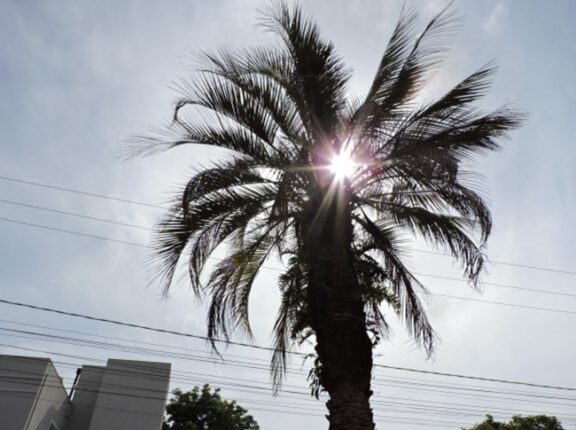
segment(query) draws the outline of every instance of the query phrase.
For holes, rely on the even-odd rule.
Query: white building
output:
[[[170,374],[170,363],[161,363],[110,359],[105,367],[97,366],[84,366],[78,370],[77,377],[70,395],[66,390],[50,359],[0,355],[0,430],[160,430],[167,396]]]

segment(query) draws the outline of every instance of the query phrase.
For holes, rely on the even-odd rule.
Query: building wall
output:
[[[48,359],[2,355],[0,358],[0,428],[3,430],[25,430],[30,419],[37,395],[39,391],[44,378],[49,361]]]
[[[109,360],[104,373],[89,430],[124,430],[128,429],[149,430],[160,430],[168,389],[170,373],[170,363],[164,363],[118,360]]]
[[[76,384],[72,398],[72,412],[68,428],[68,430],[88,430],[92,418],[102,379],[105,372],[105,367],[99,366],[88,366],[84,365],[82,369]]]
[[[59,430],[160,430],[168,391],[170,372],[170,363],[163,363],[120,360],[108,360],[107,367],[84,366],[76,385],[76,390],[71,401],[54,367],[49,359],[0,355],[0,430],[51,430],[52,424]]]
[[[67,392],[63,385],[62,380],[57,373],[52,363],[48,362],[42,385],[39,390],[35,400],[35,404],[29,419],[28,425],[25,430],[49,430],[51,424],[55,425],[57,430],[65,430],[71,407]]]

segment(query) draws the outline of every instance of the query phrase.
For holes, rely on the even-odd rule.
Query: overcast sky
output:
[[[22,204],[81,214],[150,228],[162,213],[160,209],[24,184],[7,178],[68,188],[162,206],[195,165],[215,157],[209,150],[190,148],[124,163],[117,157],[123,141],[169,119],[174,94],[170,83],[190,73],[189,53],[197,49],[238,48],[270,41],[255,24],[258,8],[268,3],[256,0],[88,1],[1,1],[0,19],[0,298],[141,324],[205,335],[205,316],[184,283],[163,300],[157,287],[147,286],[145,264],[150,254],[146,248],[67,234],[12,222],[28,223],[144,245],[151,239],[149,230],[39,210]],[[428,95],[436,94],[494,58],[500,66],[493,88],[481,107],[488,109],[511,103],[531,115],[524,128],[512,134],[504,150],[478,162],[496,224],[487,250],[490,260],[576,272],[574,242],[576,124],[574,120],[576,47],[576,2],[568,0],[456,1],[453,6],[463,15],[463,25]],[[414,346],[398,323],[390,340],[378,347],[376,362],[380,364],[576,388],[576,292],[574,275],[491,263],[483,294],[469,291],[463,282],[421,276],[432,292],[465,298],[559,310],[554,312],[432,296],[427,309],[442,341],[432,360]],[[287,379],[287,392],[272,398],[266,365],[269,355],[265,352],[237,347],[223,351],[223,365],[198,361],[198,357],[218,361],[204,342],[113,326],[0,304],[0,353],[51,357],[68,384],[75,367],[89,359],[128,358],[173,362],[173,386],[185,389],[208,381],[251,411],[265,430],[326,428],[322,403],[307,397],[306,364],[293,359],[294,374]],[[374,407],[379,429],[416,429],[431,421],[446,429],[479,421],[486,412],[505,419],[512,413],[531,412],[556,413],[565,417],[565,429],[576,429],[576,394],[555,390],[542,390],[383,369],[376,371]],[[358,95],[367,88],[403,2],[399,0],[303,1],[303,5],[354,72],[352,91]],[[277,301],[274,270],[266,270],[259,279],[252,302],[256,345],[268,345]],[[155,345],[133,344],[154,349],[147,354],[75,345],[7,330],[14,329],[87,339],[89,334],[121,338],[98,340],[127,346],[130,340],[193,350],[196,359],[162,355],[183,351]],[[447,257],[412,253],[411,265],[420,274],[454,277],[459,275]],[[408,2],[421,13],[422,23],[447,4],[443,0]],[[565,397],[564,401],[522,397],[514,401],[509,390]],[[499,391],[482,397],[482,391],[457,391],[464,387]],[[501,284],[545,291],[539,292],[505,288]],[[84,333],[57,332],[53,329],[80,331]]]

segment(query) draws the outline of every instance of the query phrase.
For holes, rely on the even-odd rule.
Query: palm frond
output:
[[[211,74],[201,74],[190,84],[182,81],[180,88],[182,95],[175,108],[175,121],[187,122],[179,116],[180,110],[187,106],[196,106],[201,107],[245,129],[259,139],[268,151],[278,151],[274,144],[278,126],[265,106],[244,89],[217,75]]]
[[[390,332],[390,328],[382,310],[382,305],[389,305],[392,310],[398,315],[400,311],[400,304],[397,298],[389,288],[389,274],[383,266],[383,262],[378,260],[367,253],[359,252],[355,260],[355,266],[363,296],[367,321],[370,325],[370,329],[380,338],[387,338]]]
[[[434,213],[418,207],[384,204],[397,225],[406,229],[415,234],[419,234],[431,244],[446,247],[455,258],[461,261],[467,277],[475,286],[482,270],[484,262],[484,257],[481,250],[464,231],[473,231],[474,225],[466,218]]]
[[[410,100],[419,93],[428,78],[442,58],[447,48],[449,37],[454,30],[458,20],[456,13],[449,4],[429,22],[421,33],[416,39],[401,68],[396,75],[394,81],[375,92],[374,99],[381,107],[382,111],[389,112]]]
[[[202,72],[215,75],[228,81],[242,91],[247,97],[251,97],[254,103],[258,103],[276,125],[290,143],[297,141],[302,131],[303,123],[299,115],[296,105],[291,97],[287,80],[292,71],[284,70],[281,74],[282,78],[271,79],[270,76],[279,74],[277,70],[280,65],[287,63],[281,59],[281,54],[270,48],[266,52],[264,48],[234,55],[226,51],[221,51],[217,54],[204,53],[201,59],[206,65]],[[262,59],[255,60],[259,57],[263,57],[269,61],[269,57],[274,57],[274,69],[264,67]]]
[[[442,161],[449,158],[456,162],[460,162],[485,151],[491,151],[499,149],[500,145],[499,139],[508,132],[518,127],[522,120],[522,115],[510,109],[504,108],[488,114],[479,114],[475,112],[462,109],[456,113],[452,112],[444,119],[437,116],[425,117],[417,114],[412,119],[408,120],[405,127],[391,139],[390,144],[391,152],[388,156],[390,160],[423,158]]]
[[[462,109],[481,98],[489,88],[494,74],[496,71],[496,66],[494,62],[489,62],[455,86],[443,96],[428,106],[420,109],[416,116],[419,118],[430,118],[447,119],[458,109]]]
[[[400,251],[396,245],[397,238],[394,227],[380,222],[375,222],[365,215],[359,216],[354,216],[354,220],[360,225],[369,236],[372,242],[365,246],[365,251],[371,251],[381,255],[387,272],[392,289],[397,298],[402,310],[402,318],[409,332],[417,343],[423,346],[429,355],[433,352],[437,338],[429,322],[422,304],[417,294],[418,290],[422,293],[426,292],[425,288],[403,263],[400,258]]]
[[[410,43],[415,37],[417,18],[416,12],[403,10],[385,50],[366,98],[366,103],[377,103],[379,98],[390,93],[392,87],[395,82],[394,78],[398,76],[412,48]]]
[[[231,239],[236,235],[241,235],[251,221],[259,215],[263,213],[265,210],[260,202],[256,202],[244,206],[240,209],[217,218],[195,234],[193,239],[189,240],[188,272],[191,286],[198,295],[202,295],[205,291],[201,283],[201,275],[211,256],[218,246],[225,244],[227,240]]]
[[[157,263],[152,266],[153,279],[159,282],[166,293],[171,284],[179,262],[187,247],[194,248],[190,255],[189,271],[193,288],[198,291],[200,274],[210,253],[225,239],[234,231],[251,221],[253,217],[267,209],[265,204],[274,198],[276,189],[273,184],[260,184],[251,188],[218,190],[205,194],[198,198],[184,210],[180,198],[172,209],[158,225],[151,245],[156,251]],[[225,225],[236,226],[233,230],[222,227]]]
[[[236,157],[226,161],[213,163],[211,167],[202,169],[200,172],[191,177],[181,193],[181,205],[186,216],[190,207],[199,199],[213,192],[235,187],[248,186],[258,184],[274,183],[271,179],[263,177],[262,173],[258,169],[260,165],[251,161],[250,159]]]
[[[274,389],[278,390],[281,384],[287,368],[287,355],[289,351],[290,345],[295,339],[297,334],[304,328],[309,326],[307,319],[306,292],[305,290],[307,285],[306,272],[301,263],[297,257],[292,257],[289,262],[289,266],[286,271],[279,277],[279,287],[281,294],[281,302],[273,329],[274,349],[271,360],[271,371]]]
[[[415,23],[416,18],[414,13],[407,13],[402,15],[382,60],[367,98],[358,115],[362,120],[361,140],[386,137],[397,126],[400,119],[406,116],[408,104],[416,97],[441,59],[446,49],[446,36],[450,34],[454,28],[457,20],[449,5],[433,18],[418,37],[414,37]]]
[[[255,279],[262,265],[272,250],[276,237],[269,234],[273,228],[268,229],[249,240],[243,242],[242,248],[234,250],[213,271],[208,281],[205,289],[211,299],[208,311],[208,338],[212,340],[222,336],[228,340],[231,328],[241,327],[248,336],[252,337],[249,316],[249,296]]]
[[[305,17],[300,7],[296,6],[292,10],[284,3],[278,3],[275,7],[268,10],[263,16],[262,24],[267,28],[280,36],[290,56],[294,68],[292,79],[297,86],[297,102],[300,115],[317,142],[322,142],[331,137],[339,121],[339,113],[346,107],[345,96],[349,74],[344,68],[341,59],[335,54],[333,45],[324,41],[320,38],[319,29],[312,21]]]
[[[126,158],[132,157],[153,155],[162,152],[184,145],[208,145],[229,150],[238,155],[245,156],[264,164],[281,164],[271,156],[262,140],[245,128],[212,120],[208,122],[200,119],[194,121],[189,119],[184,122],[177,120],[163,127],[156,129],[154,135],[142,136],[134,136],[126,148],[125,153]]]

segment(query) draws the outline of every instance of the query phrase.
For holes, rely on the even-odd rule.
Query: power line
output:
[[[416,402],[411,399],[404,399],[408,402],[399,401],[395,401],[396,398],[389,398],[393,400],[377,403],[373,401],[374,405],[379,404],[386,407],[388,411],[403,414],[409,413],[438,415],[445,416],[475,416],[485,411],[478,409],[474,409],[474,406],[457,404],[461,408],[455,407],[447,407],[442,405],[453,405],[440,402]],[[289,403],[284,401],[280,404],[277,402],[268,402],[258,399],[253,399],[237,398],[244,403],[250,403],[259,405],[278,406],[282,408],[302,410],[321,413],[321,409],[309,404],[297,403]],[[138,386],[108,383],[104,383],[100,385],[104,387],[121,388],[142,391]],[[126,397],[147,398],[157,398],[141,395],[142,394],[120,393],[115,391],[110,393]],[[563,414],[562,412],[548,412],[568,420],[574,420],[573,416]],[[166,391],[149,389],[144,391],[156,392],[163,395]],[[536,413],[536,411],[523,411],[523,413]],[[86,391],[93,392],[97,392],[96,390],[85,389]],[[31,384],[31,382],[20,382],[23,384]],[[26,379],[26,377],[18,377],[18,379]],[[99,392],[108,393],[100,389]],[[11,380],[15,380],[15,377],[10,377]],[[377,413],[375,417],[381,417]],[[404,409],[396,409],[399,407]]]
[[[0,330],[12,332],[23,333],[32,335],[34,337],[28,337],[16,335],[8,335],[14,337],[19,337],[27,339],[35,339],[44,337],[49,338],[44,342],[63,344],[68,344],[100,349],[119,350],[124,352],[137,353],[143,355],[159,357],[168,357],[177,359],[190,360],[240,368],[250,370],[256,370],[268,373],[269,369],[269,365],[256,367],[252,365],[255,358],[251,357],[242,357],[250,360],[250,362],[216,360],[187,354],[180,354],[176,355],[166,350],[166,347],[172,348],[171,346],[157,344],[164,349],[150,349],[136,348],[120,344],[115,344],[96,342],[90,340],[57,336],[44,333],[26,331],[2,328]],[[570,398],[507,390],[507,391],[465,386],[443,385],[438,385],[438,383],[427,383],[420,380],[409,380],[382,378],[374,376],[374,387],[382,385],[377,382],[386,381],[388,386],[391,383],[399,383],[402,385],[415,385],[419,387],[435,387],[495,394],[502,394],[520,396],[525,396],[559,400],[565,400],[576,402],[576,398]],[[198,375],[198,373],[188,372],[178,372],[185,375]],[[227,379],[246,381],[239,378],[228,378]],[[289,385],[284,384],[283,387],[289,387]],[[137,366],[144,368],[148,366]],[[300,372],[301,376],[305,372]]]
[[[142,248],[153,249],[151,246],[134,242],[115,239],[99,235],[89,234],[48,226],[1,217],[0,216],[0,221],[18,224],[47,230],[62,233],[74,235],[87,238],[94,239],[138,247]],[[495,304],[497,305],[527,309],[576,315],[576,312],[558,309],[506,303],[478,299],[466,298],[436,293],[429,293],[432,295],[474,302]],[[276,271],[280,271],[279,269],[265,266],[263,268]],[[569,294],[554,292],[558,294],[573,296]],[[432,276],[440,278],[440,276],[434,275],[423,275],[426,276]],[[448,279],[455,280],[454,278],[445,277]],[[514,287],[519,289],[522,287]]]
[[[139,225],[121,222],[109,219],[91,216],[79,213],[44,207],[11,200],[0,199],[0,203],[2,203],[39,210],[54,213],[107,223],[122,226],[146,230],[149,231],[154,231],[154,228]],[[556,291],[549,291],[504,284],[489,282],[484,282],[484,284],[498,287],[553,295],[557,295],[576,298],[576,294],[565,293]],[[456,281],[461,282],[467,282],[465,279],[415,272],[415,275],[439,279]],[[69,234],[79,234],[83,235],[83,233],[66,230],[65,232]],[[7,219],[3,219],[4,221],[11,222],[15,222],[16,220],[7,221]],[[34,223],[33,227],[41,227]],[[47,228],[51,228],[53,227],[42,226]],[[104,237],[100,237],[99,238],[104,239]],[[93,237],[92,235],[87,237]]]
[[[0,303],[55,313],[68,316],[133,328],[173,335],[199,339],[210,341],[208,337],[172,330],[119,321],[106,318],[102,318],[78,313],[73,313],[51,308],[23,303],[4,299],[0,299]],[[541,388],[569,391],[576,391],[575,387],[567,387],[538,384],[526,382],[481,377],[425,370],[378,364],[373,366],[384,368],[409,372],[451,377],[463,379],[467,379],[480,381],[501,383]],[[228,344],[273,352],[273,348],[233,341],[228,341],[220,339],[214,339],[215,342],[220,342]],[[306,354],[292,351],[286,351],[291,355],[306,356]]]
[[[0,217],[0,221],[23,225],[61,233],[109,242],[149,249],[155,249],[152,246],[125,240],[114,239],[109,237],[85,233],[38,224],[21,221],[9,218]],[[428,293],[440,297],[447,297],[459,300],[463,300],[482,303],[490,303],[498,305],[527,309],[576,315],[576,312],[559,309],[548,308],[535,306],[521,305],[510,303],[493,302],[486,300],[475,299],[453,296],[446,294]],[[576,295],[567,293],[563,293],[555,291],[551,292],[529,288],[518,287],[510,285],[491,283],[486,282],[487,285],[492,285],[505,288],[512,288],[537,292],[567,296],[576,297]],[[442,279],[465,281],[455,278],[419,273],[420,276],[427,276]],[[265,269],[281,272],[278,268],[267,266],[261,266]],[[223,260],[212,257],[208,257],[213,260],[223,261]]]
[[[91,357],[87,357],[35,348],[23,347],[18,345],[0,344],[0,346],[30,352],[41,353],[80,360],[84,362],[92,362],[100,364],[103,360],[95,359]],[[157,368],[149,366],[143,363],[139,364],[133,363],[126,363],[125,366],[134,370],[111,371],[114,373],[136,376],[144,374],[148,375],[152,372],[157,371]],[[242,388],[250,388],[259,392],[272,393],[272,389],[268,386],[264,387],[262,386],[254,385],[254,381],[247,381],[252,384],[229,382],[235,380],[237,381],[246,382],[246,379],[236,378],[228,378],[223,382],[218,382],[218,384]],[[206,376],[213,377],[215,376],[199,373],[179,371],[181,372],[174,372],[170,380],[189,383],[196,382],[200,378],[205,379]],[[300,396],[309,397],[310,393],[305,391],[283,390],[282,394],[291,394]],[[147,391],[156,391],[152,389],[147,389]]]
[[[393,403],[397,405],[403,402],[398,402],[398,400],[404,400],[413,402],[414,399],[403,399],[396,396],[392,397],[380,396],[375,396],[378,398],[388,398],[393,400],[392,402],[387,400],[385,401],[373,401],[372,403],[375,405],[379,404],[384,405],[389,405]],[[429,410],[432,408],[447,410],[448,408],[441,406],[428,406],[427,404],[417,403],[416,406],[421,410],[430,412],[435,413],[435,409]],[[249,384],[253,384],[252,380],[247,381],[239,378],[225,378],[228,379],[233,379],[242,381],[250,383],[248,384],[234,384],[234,386],[244,387],[251,387],[261,389],[261,388]],[[426,391],[425,387],[431,384],[413,383],[413,385],[416,385],[419,392]],[[458,404],[456,405],[469,409],[461,409],[461,411],[470,411],[470,407],[473,407],[473,405],[466,405]],[[515,409],[518,413],[536,413],[536,411],[528,411],[523,409],[522,411]],[[25,350],[30,350],[40,352],[50,353],[52,352],[33,349],[27,348],[20,348]],[[133,365],[134,369],[146,368],[146,366],[140,365]],[[546,412],[550,414],[556,415],[560,415],[564,413],[558,412],[551,412],[547,410]],[[216,382],[216,384],[224,385],[228,385],[229,380],[223,383],[221,382]],[[480,390],[489,393],[499,392],[500,391],[488,390]],[[556,397],[538,395],[535,397],[558,398]],[[305,393],[291,391],[290,393],[306,395]],[[193,374],[195,375],[213,377],[213,375]],[[443,402],[430,402],[437,405],[441,405]],[[121,385],[115,384],[104,384],[111,386],[119,386]],[[19,347],[10,345],[5,345],[7,346],[20,349]],[[572,420],[575,418],[569,418],[569,415],[563,415],[567,418]],[[413,409],[415,405],[405,406]],[[517,394],[531,395],[530,393],[526,394],[519,392]],[[562,405],[557,402],[553,404],[557,406]],[[455,390],[456,389],[462,388],[458,386],[454,386]],[[192,374],[189,372],[181,372],[179,373]],[[174,379],[183,380],[185,379],[179,378],[172,378]],[[67,354],[57,354],[60,355],[67,356]],[[469,390],[469,388],[463,387],[463,389]],[[458,396],[462,396],[463,393],[459,393]],[[491,394],[490,399],[495,398]],[[541,409],[539,412],[540,413],[544,412]],[[123,387],[132,388],[129,386],[125,386]],[[514,399],[505,399],[508,400],[516,400]],[[76,358],[78,356],[70,356]],[[266,388],[265,391],[270,392]],[[571,400],[576,401],[576,398]],[[494,407],[489,409],[494,410]],[[473,389],[473,391],[479,391],[474,389]],[[90,360],[93,361],[99,361],[97,360]],[[238,391],[244,391],[242,390],[235,390]],[[542,404],[539,401],[538,404]],[[454,403],[450,403],[451,406]],[[448,403],[443,403],[447,405]]]
[[[0,180],[29,185],[60,191],[93,197],[101,199],[105,199],[152,208],[159,209],[165,209],[164,207],[157,205],[144,202],[126,199],[109,195],[95,193],[81,190],[58,186],[37,182],[30,181],[7,176],[0,176]]]
[[[576,397],[564,397],[526,391],[496,389],[489,387],[473,385],[458,385],[451,383],[440,382],[421,379],[401,378],[382,378],[380,377],[376,379],[381,382],[381,386],[411,390],[415,390],[420,393],[425,392],[431,392],[458,398],[463,396],[472,397],[479,399],[487,398],[491,400],[519,401],[540,404],[551,404],[557,406],[569,406],[573,408],[576,401]],[[570,403],[559,403],[558,400]],[[547,402],[544,400],[552,400],[553,402]],[[503,395],[513,397],[500,397]]]
[[[154,228],[139,225],[121,222],[104,218],[96,217],[78,213],[61,210],[9,200],[0,199],[0,203],[4,203],[29,208],[86,219],[122,226],[140,229],[154,232]],[[89,234],[30,223],[26,224],[18,220],[4,218],[0,218],[2,221],[14,223],[21,223],[25,225],[78,236],[109,241],[141,247],[144,245],[126,241],[118,241],[114,239],[96,235]],[[548,291],[544,290],[491,282],[484,282],[484,284],[502,288],[512,289],[537,293],[552,295],[556,295],[576,298],[576,294],[567,293],[556,291]],[[431,274],[414,272],[415,275],[438,279],[448,280],[466,283],[465,279],[451,277]],[[269,269],[275,269],[268,267],[263,267]]]
[[[520,381],[516,381],[492,378],[481,377],[450,373],[402,367],[378,364],[374,364],[375,367],[378,367],[409,372],[457,378],[462,379],[467,379],[486,382],[492,382],[515,385],[532,387],[536,388],[555,389],[567,391],[576,391],[576,387],[565,387],[532,383]]]
[[[488,262],[492,264],[501,265],[520,268],[534,270],[563,274],[567,275],[576,276],[576,271],[572,271],[568,270],[552,268],[541,266],[523,264],[517,263],[507,262],[496,260],[488,259]],[[451,254],[433,251],[411,248],[410,250],[414,252],[432,255],[437,255],[449,257],[453,257]]]
[[[67,192],[116,201],[143,206],[159,209],[166,209],[165,207],[158,205],[116,197],[108,195],[95,193],[41,183],[21,179],[7,176],[0,176],[0,180],[10,181],[12,182],[35,186]],[[519,263],[508,262],[497,260],[488,260],[493,264],[522,268],[526,269],[544,271],[576,276],[576,271],[552,268],[543,266],[523,264]],[[427,254],[436,255],[451,256],[450,254],[418,249],[412,249],[412,251]]]
[[[401,388],[407,385],[413,385],[420,389],[427,387],[437,387],[460,391],[459,395],[464,391],[480,392],[486,394],[503,394],[526,397],[533,397],[556,400],[555,404],[556,406],[560,405],[557,400],[564,400],[576,402],[576,398],[570,398],[537,394],[530,392],[506,391],[466,386],[450,385],[438,385],[438,383],[427,383],[420,380],[415,381],[398,379],[383,379],[375,376],[373,386],[375,387],[385,385],[377,382],[386,381],[387,388],[392,384],[397,383],[401,384]],[[48,337],[47,342],[62,344],[68,344],[91,347],[91,348],[119,350],[125,352],[137,353],[148,356],[152,355],[156,357],[160,356],[176,358],[195,361],[206,362],[206,360],[192,355],[182,355],[174,356],[164,350],[125,350],[126,345],[94,343],[89,340],[69,338],[65,338],[44,333],[30,332],[0,328],[0,330],[7,330],[16,332],[29,333],[41,337]],[[214,360],[207,360],[213,364],[265,371],[267,373],[268,367],[263,368],[261,367],[255,368],[239,362],[229,362]],[[212,378],[216,376],[192,372],[174,372],[172,374],[177,374],[199,376]],[[240,378],[230,377],[222,377],[227,383],[231,380],[237,380],[243,382],[254,382],[253,379],[248,380]],[[145,365],[129,366],[139,369],[148,369],[146,374],[150,371],[155,371],[154,367],[149,368]],[[501,398],[499,399],[512,400],[517,400],[519,399]],[[375,396],[378,398],[386,398],[386,396]],[[26,339],[36,339],[34,338],[24,337]],[[284,384],[284,388],[291,386]],[[295,388],[301,388],[297,386],[292,386]],[[293,390],[289,392],[296,394]],[[48,351],[40,351],[42,352],[49,353]],[[393,399],[399,399],[397,396]],[[542,403],[541,399],[538,404]],[[284,389],[284,393],[288,392]]]
[[[71,212],[57,209],[49,208],[42,206],[36,205],[10,200],[4,199],[0,199],[0,203],[3,203],[11,205],[39,210],[47,212],[77,217],[85,219],[91,220],[117,225],[151,231],[155,230],[152,228],[139,225],[121,222],[104,218],[96,217],[75,212]]]
[[[158,417],[158,414],[143,411],[124,409],[126,408],[116,408],[90,404],[77,402],[79,403],[74,403],[75,406],[80,407],[87,407],[95,409],[109,410],[117,412],[120,412],[136,414]],[[8,397],[25,398],[29,398],[29,394],[28,396],[27,393],[8,393],[0,391],[0,396]],[[38,399],[41,400],[53,402],[62,402],[64,398],[43,396],[39,396]]]
[[[396,416],[390,415],[375,415],[375,420],[386,423],[414,425],[432,427],[460,426],[465,424],[460,422],[456,422],[443,420],[430,420],[429,418]],[[275,405],[283,409],[271,409],[258,407],[261,405],[268,406],[265,402],[245,400],[242,402],[256,404],[256,407],[251,406],[250,411],[289,415],[306,416],[318,418],[325,418],[319,410],[319,414],[309,413],[313,410],[300,407],[294,407],[279,405]],[[158,417],[158,414],[137,410],[133,410],[122,408],[115,408],[77,402],[72,402],[73,406],[83,407],[135,414],[146,415]],[[8,393],[0,392],[0,396],[9,397],[25,398],[30,397],[23,393]],[[62,399],[57,397],[39,396],[39,400],[54,402],[62,401]],[[390,412],[402,413],[406,413],[403,411],[394,410]],[[114,395],[115,393],[109,393]]]
[[[2,221],[29,226],[42,229],[79,236],[87,238],[94,239],[149,249],[154,249],[151,246],[134,242],[115,239],[99,235],[87,234],[74,231],[47,226],[38,224],[25,222],[8,218],[0,217],[0,221]],[[542,311],[559,313],[564,314],[576,315],[576,312],[559,309],[533,306],[499,302],[478,299],[468,298],[436,293],[428,293],[431,295],[459,300],[474,302],[494,304],[503,306]],[[262,266],[262,268],[277,271],[282,271],[279,269],[267,266]],[[223,261],[215,258],[210,259],[221,261]]]
[[[67,333],[71,333],[100,338],[116,340],[123,342],[127,342],[160,348],[152,351],[162,351],[166,356],[166,350],[170,349],[183,352],[200,354],[207,352],[189,348],[179,347],[171,345],[148,342],[132,339],[113,336],[107,336],[84,332],[64,329],[8,320],[0,320],[0,322],[5,322],[19,326],[26,326],[45,329]],[[227,358],[235,359],[237,361],[224,360],[223,358],[211,357],[206,359],[213,364],[235,365],[238,363],[247,363],[240,360],[249,360],[248,363],[252,365],[251,369],[263,370],[269,373],[269,366],[270,360],[232,354],[227,354]],[[304,375],[308,374],[295,368],[289,368],[288,374]],[[41,336],[55,336],[37,332],[29,332]],[[265,363],[257,369],[255,367],[255,361]],[[98,345],[102,345],[100,342],[88,341]],[[1,327],[0,330],[13,330]],[[103,345],[115,345],[109,343]],[[22,332],[22,330],[15,330]],[[144,350],[143,347],[140,351]]]
[[[69,333],[105,339],[110,339],[125,342],[136,343],[134,344],[159,347],[163,352],[167,349],[171,349],[179,351],[188,352],[203,353],[204,351],[170,345],[164,343],[160,344],[161,343],[148,342],[124,337],[100,335],[82,331],[72,330],[54,327],[11,320],[0,319],[0,322],[2,322],[18,326],[24,326],[45,329],[60,332]],[[228,357],[240,359],[246,359],[252,362],[257,361],[261,361],[266,363],[266,370],[268,371],[269,360],[261,359],[253,357],[242,356],[227,354]],[[223,359],[219,358],[214,362],[223,363]],[[5,330],[4,328],[0,328],[0,330]],[[36,334],[40,334],[37,331]]]
[[[502,288],[512,289],[531,292],[544,294],[564,296],[568,297],[572,297],[576,298],[576,294],[567,293],[556,291],[550,291],[539,289],[530,288],[517,286],[508,284],[497,283],[493,282],[483,281],[482,284]],[[438,275],[431,274],[425,273],[412,272],[414,275],[437,279],[455,281],[463,283],[467,283],[468,281],[464,279],[460,278]]]
[[[217,339],[210,340],[208,337],[172,330],[158,328],[115,320],[91,316],[77,313],[73,313],[51,308],[12,301],[4,299],[0,299],[0,303],[1,303],[43,311],[79,318],[127,327],[136,328],[144,330],[192,338],[205,340],[246,347],[268,351],[273,351],[273,349],[266,347],[240,342]],[[304,356],[306,354],[295,353],[292,353]]]
[[[0,203],[3,203],[33,209],[91,220],[122,226],[150,231],[154,231],[154,228],[144,226],[135,224],[121,222],[114,220],[87,215],[79,213],[62,210],[10,200],[0,199]],[[576,294],[565,293],[556,291],[549,291],[504,284],[489,282],[484,282],[484,284],[498,287],[553,295],[558,295],[576,298]],[[468,282],[464,279],[424,273],[418,273],[414,272],[415,275],[439,279],[456,281],[461,282]],[[73,234],[84,235],[84,233],[74,232],[67,230],[63,231],[57,230],[58,231]],[[52,227],[35,224],[30,226],[41,228],[48,228],[52,229]],[[10,222],[16,222],[17,220],[9,220],[5,218],[3,221]],[[110,239],[98,236],[99,239],[106,240]],[[94,238],[92,234],[86,237]],[[139,246],[139,244],[133,243],[134,246]],[[124,241],[120,243],[126,243]]]
[[[238,399],[245,403],[269,406],[276,406],[283,409],[266,410],[270,412],[275,412],[286,413],[286,409],[291,410],[295,410],[309,412],[316,412],[322,414],[323,410],[319,408],[309,407],[309,405],[297,404],[290,404],[266,402],[259,399]],[[84,387],[81,389],[88,392],[110,394],[124,397],[163,400],[165,396],[159,397],[132,393],[112,391],[95,390]],[[418,414],[422,415],[422,412],[432,413],[434,415],[458,416],[463,414],[456,413],[456,414],[445,411],[438,413],[432,409],[428,408],[420,408]],[[393,418],[403,420],[417,420],[422,421],[422,418],[408,417],[397,417],[375,414],[375,419],[382,419]],[[134,390],[142,391],[141,387],[116,384],[105,383],[101,386],[107,387],[126,388]],[[405,414],[408,411],[388,408],[389,412]],[[21,381],[20,384],[27,385],[38,385],[30,381]],[[54,385],[46,384],[43,386],[58,388],[63,387],[60,385]],[[159,390],[148,390],[164,394],[166,391]],[[321,415],[303,413],[307,415],[318,417],[323,417]],[[139,411],[122,409],[125,411],[135,413]],[[16,380],[13,376],[8,378],[12,381]],[[46,397],[42,400],[52,400]],[[260,410],[252,407],[251,410]],[[22,377],[19,379],[26,379],[26,377]]]
[[[379,402],[375,401],[372,402],[374,406],[380,405],[386,407],[388,411],[399,413],[414,412],[418,414],[428,413],[433,415],[456,416],[468,416],[485,413],[483,409],[478,409],[478,405],[459,404],[440,402],[415,401],[415,399],[408,399],[395,397],[385,397],[389,400]],[[310,407],[301,403],[288,403],[283,401],[279,406],[277,402],[270,402],[254,399],[237,399],[244,402],[277,406],[287,408],[321,412],[312,406]],[[156,389],[147,389],[143,390],[139,387],[131,385],[108,383],[103,383],[102,387],[121,388],[132,390],[152,392],[163,394],[164,391]],[[547,410],[548,414],[559,416],[564,420],[574,421],[574,416],[565,414],[562,412],[554,412]],[[529,414],[542,413],[542,411],[522,410],[515,409],[518,413]],[[123,393],[119,395],[130,397],[147,397],[149,396],[135,395],[128,393]],[[508,409],[496,408],[489,408],[495,412],[501,411],[505,413],[509,411]],[[141,368],[135,363],[126,363],[132,365],[136,368]],[[31,372],[19,371],[18,373],[26,374]],[[21,379],[26,379],[26,377],[17,377]],[[133,375],[139,376],[140,372]],[[250,383],[245,386],[250,388]],[[404,409],[392,409],[400,407]],[[9,379],[14,380],[13,376]],[[146,372],[145,375],[150,376]]]
[[[150,355],[190,360],[199,360],[198,356],[190,355],[174,355],[166,349],[173,349],[188,352],[200,352],[189,348],[175,347],[171,345],[146,342],[133,339],[99,335],[95,334],[40,325],[7,320],[0,320],[11,324],[28,326],[63,332],[79,334],[93,337],[110,339],[133,343],[155,346],[162,349],[133,348],[131,346],[97,342],[86,339],[56,336],[46,333],[8,329],[0,326],[0,330],[29,334],[35,337],[27,337],[15,335],[10,336],[31,339],[47,337],[46,342],[70,344],[94,348],[118,350],[125,352],[138,353],[144,355]],[[570,398],[537,394],[530,392],[488,389],[483,387],[469,386],[444,385],[429,381],[417,379],[393,379],[374,376],[373,387],[384,386],[381,382],[386,381],[386,386],[397,383],[403,388],[410,388],[411,384],[420,389],[427,387],[436,388],[442,388],[459,391],[458,395],[462,395],[462,390],[488,394],[492,397],[496,394],[501,394],[526,397],[536,397],[542,399],[555,399],[555,405],[560,405],[557,400],[564,400],[576,402],[576,398]],[[251,370],[256,370],[269,373],[269,361],[254,357],[236,356],[228,354],[228,357],[250,360],[249,362],[235,361],[228,361],[216,359],[207,359],[201,358],[201,361],[213,364],[236,367]],[[178,372],[174,371],[173,374],[195,375],[215,377],[214,375],[207,375],[194,372]],[[266,361],[266,365],[258,367],[251,366],[247,368],[246,364],[253,364],[255,361]],[[232,380],[247,381],[241,378],[225,377],[226,380]],[[287,374],[305,375],[307,372],[296,372],[292,371]],[[518,400],[499,397],[500,400]],[[291,386],[283,383],[283,388]],[[539,404],[544,403],[540,399]]]
[[[0,217],[0,221],[28,226],[42,229],[57,232],[88,238],[100,240],[127,245],[139,247],[144,248],[151,248],[150,246],[133,242],[115,239],[107,237],[97,235],[78,232],[70,230],[53,227],[44,225],[26,222],[3,217]]]
[[[443,294],[437,293],[427,293],[433,296],[441,297],[464,301],[474,302],[488,304],[492,304],[502,306],[511,307],[534,310],[550,312],[567,314],[572,315],[576,315],[576,311],[572,311],[542,307],[527,305],[515,304],[503,302],[488,300],[469,298]]]
[[[252,371],[262,371],[269,374],[269,364],[263,365],[255,364],[248,361],[226,360],[219,360],[212,358],[203,356],[141,348],[119,344],[105,343],[79,339],[69,338],[41,333],[35,333],[11,329],[1,328],[0,330],[8,332],[3,335],[6,336],[51,343],[66,344],[91,348],[99,350],[104,350],[121,351],[126,353],[183,360],[190,360],[201,363],[222,365]],[[288,374],[294,375],[294,373],[304,377],[305,373],[288,372]]]

